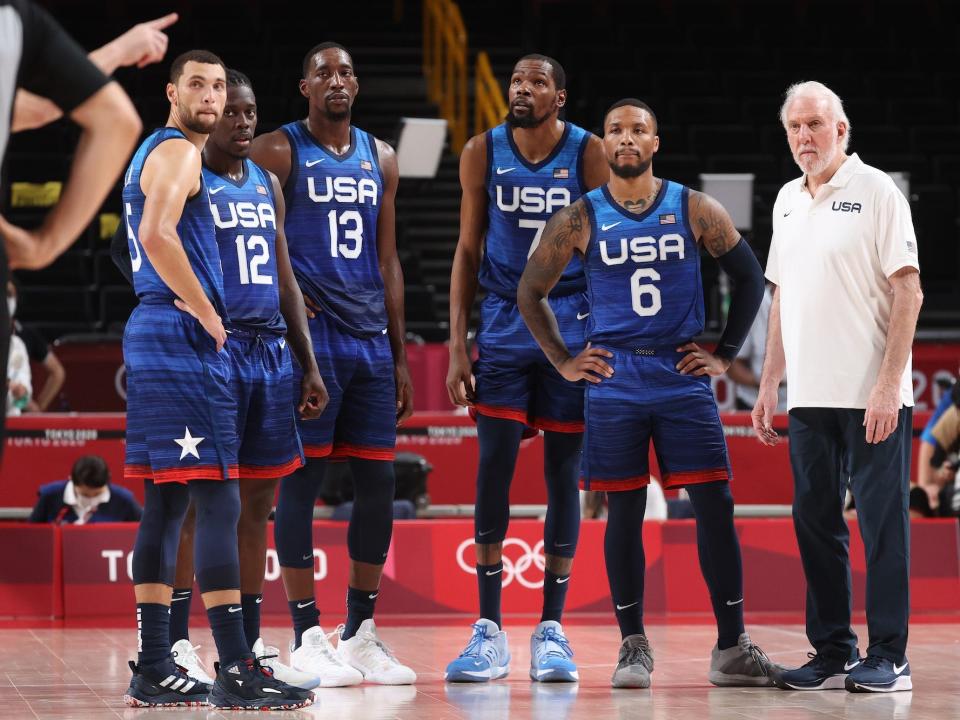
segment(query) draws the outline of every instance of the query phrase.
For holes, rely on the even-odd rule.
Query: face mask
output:
[[[17,306],[17,299],[14,297],[7,297],[7,302],[9,314],[9,317],[14,318]]]

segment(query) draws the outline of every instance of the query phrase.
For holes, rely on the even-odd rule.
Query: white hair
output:
[[[786,113],[793,100],[800,96],[809,96],[821,98],[825,98],[828,102],[835,122],[843,122],[846,127],[846,132],[842,141],[842,150],[846,152],[851,136],[852,126],[844,110],[841,98],[832,90],[822,83],[815,81],[806,81],[792,84],[785,93],[785,98],[780,110],[780,122],[786,128]]]

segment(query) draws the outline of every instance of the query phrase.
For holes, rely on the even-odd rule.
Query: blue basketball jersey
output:
[[[487,158],[486,187],[488,195],[488,223],[485,239],[485,251],[479,277],[480,284],[487,290],[509,299],[515,299],[518,285],[527,260],[538,244],[545,224],[554,213],[576,201],[586,190],[583,183],[583,155],[591,134],[567,121],[562,136],[551,154],[536,164],[527,161],[516,146],[509,125],[501,124],[486,133]],[[574,257],[551,294],[557,296],[584,291],[583,269],[579,257]]]
[[[302,120],[281,127],[287,135],[291,146],[291,170],[284,189],[286,201],[285,231],[293,270],[302,289],[339,325],[356,337],[370,337],[382,333],[387,325],[384,289],[377,252],[377,225],[384,184],[374,137],[354,127],[350,128],[351,145],[345,154],[337,155],[321,145],[311,134]]]
[[[688,341],[700,333],[704,326],[704,308],[698,245],[688,219],[688,187],[664,179],[658,196],[646,212],[635,214],[618,205],[605,186],[589,192],[584,198],[590,222],[591,236],[584,258],[590,313],[585,336],[594,344],[618,347],[645,347],[667,345]]]
[[[146,198],[140,186],[141,173],[150,153],[162,142],[173,138],[187,139],[180,130],[164,126],[147,137],[134,154],[125,176],[122,197],[135,292],[142,302],[149,304],[172,304],[175,296],[153,267],[139,243],[139,228]],[[186,202],[176,229],[193,271],[218,314],[227,319],[223,288],[223,277],[214,224],[205,183],[201,174],[200,192]]]
[[[276,250],[276,213],[271,180],[267,172],[249,160],[243,160],[243,177],[239,181],[217,174],[204,165],[203,173],[216,229],[216,238],[222,265],[225,299],[230,325],[283,333],[286,328],[280,310]]]

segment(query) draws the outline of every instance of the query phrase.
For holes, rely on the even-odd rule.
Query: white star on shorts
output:
[[[185,427],[185,434],[183,438],[179,439],[174,439],[174,442],[181,446],[182,449],[179,460],[183,460],[186,456],[191,455],[196,458],[201,459],[196,447],[206,438],[202,437],[192,437],[188,427]]]

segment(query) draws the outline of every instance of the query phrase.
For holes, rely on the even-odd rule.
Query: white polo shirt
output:
[[[866,165],[853,153],[813,198],[804,187],[805,176],[785,184],[779,193],[773,209],[773,234],[765,276],[780,288],[780,320],[786,363],[788,407],[865,408],[883,359],[893,297],[889,277],[904,266],[919,269],[916,240],[908,202],[886,173]],[[905,407],[914,405],[910,357],[901,378],[901,402]]]

